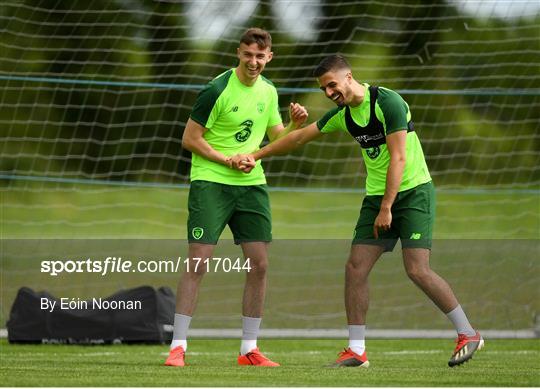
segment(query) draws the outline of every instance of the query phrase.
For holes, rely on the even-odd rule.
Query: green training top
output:
[[[258,77],[253,86],[247,86],[241,83],[233,68],[211,80],[199,94],[190,116],[193,120],[209,130],[204,133],[204,137],[211,147],[227,156],[231,156],[241,153],[251,153],[258,150],[268,128],[278,125],[283,122],[279,111],[277,90],[271,82],[262,76]],[[259,160],[249,175],[205,158],[193,152],[191,170],[191,181],[202,180],[231,185],[254,185],[265,184],[266,180],[263,169]]]
[[[412,129],[411,113],[407,104],[399,94],[387,88],[378,87],[378,93],[374,106],[375,118],[370,121],[371,103],[370,89],[368,84],[364,84],[366,88],[366,93],[363,102],[357,107],[337,107],[326,113],[317,123],[319,130],[324,133],[339,131],[351,132],[347,125],[347,112],[350,112],[354,126],[358,126],[366,128],[370,126],[382,125],[384,133],[378,136],[371,132],[366,132],[362,135],[361,131],[354,137],[362,146],[362,154],[367,168],[366,191],[367,195],[384,195],[386,186],[386,177],[390,159],[390,155],[387,148],[385,136],[397,131],[408,130],[406,142],[406,162],[399,191],[408,190],[431,180],[420,142],[416,132]]]

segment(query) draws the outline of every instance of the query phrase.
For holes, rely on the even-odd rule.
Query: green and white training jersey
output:
[[[385,194],[387,170],[389,166],[390,158],[385,139],[391,133],[407,129],[406,150],[406,162],[399,191],[411,189],[421,184],[431,181],[430,176],[419,139],[413,128],[411,120],[411,113],[407,104],[399,94],[389,89],[381,87],[370,87],[366,83],[366,92],[363,102],[357,107],[337,107],[326,113],[317,123],[319,130],[324,133],[339,131],[349,132],[362,147],[362,155],[365,162],[367,171],[366,188],[367,195],[381,195]],[[376,114],[372,117],[371,112]]]
[[[283,122],[279,111],[277,90],[270,81],[260,75],[253,86],[247,86],[241,83],[233,68],[211,80],[199,94],[190,116],[193,120],[208,129],[203,136],[207,142],[216,150],[227,156],[233,156],[239,153],[251,153],[259,149],[268,128],[278,125]],[[258,185],[267,183],[260,160],[256,166],[249,175],[230,168],[221,164],[208,160],[193,152],[191,170],[191,181],[202,180],[231,185]]]

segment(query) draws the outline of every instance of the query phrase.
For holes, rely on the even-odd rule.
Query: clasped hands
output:
[[[227,159],[230,167],[237,170],[241,171],[245,173],[250,173],[256,165],[256,161],[252,154],[238,154]]]
[[[237,155],[227,158],[226,161],[228,163],[229,167],[246,173],[250,173],[256,165],[256,160],[252,154],[237,154]],[[291,102],[289,106],[289,116],[291,121],[290,125],[292,128],[290,129],[297,129],[301,127],[304,123],[308,117],[308,113],[304,106],[297,103],[293,103]]]

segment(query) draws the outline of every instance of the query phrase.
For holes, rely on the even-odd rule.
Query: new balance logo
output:
[[[409,239],[414,240],[419,240],[421,237],[421,233],[412,233]]]
[[[238,106],[233,106],[233,109],[232,107],[231,112],[237,112],[239,108]]]

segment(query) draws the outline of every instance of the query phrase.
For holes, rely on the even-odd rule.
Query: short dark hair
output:
[[[260,49],[271,48],[272,44],[272,39],[270,33],[260,28],[253,27],[246,30],[243,34],[240,39],[240,43],[245,43],[243,44],[250,45],[256,43]]]
[[[313,71],[313,77],[319,77],[330,71],[334,70],[347,69],[351,69],[350,65],[344,56],[337,54],[328,56],[321,61]]]

